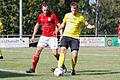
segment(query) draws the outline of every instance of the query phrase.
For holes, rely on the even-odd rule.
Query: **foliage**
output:
[[[41,10],[41,5],[40,1],[32,0],[33,1],[28,0],[24,0],[23,3],[23,23],[24,33],[22,34],[31,34],[33,31],[34,25],[36,24],[37,20],[37,18]]]
[[[7,34],[18,34],[18,33],[19,28],[18,30],[19,23],[19,8],[18,4],[19,6],[18,2],[20,1],[16,0],[8,0],[10,1],[6,0],[1,0],[0,3],[0,18],[3,23],[6,27],[5,26],[4,33]]]
[[[120,0],[100,0],[99,4],[100,2],[100,18],[99,16],[100,24],[99,33],[102,33],[103,31],[103,34],[117,34],[117,29],[118,25],[117,27],[118,22],[118,18],[120,18],[120,10],[119,12],[120,8],[120,4],[119,6],[120,2]]]
[[[61,22],[63,20],[64,14],[70,11],[69,6],[72,1],[74,1],[78,2],[79,7],[79,11],[84,15],[91,24],[95,24],[96,13],[95,12],[95,5],[90,6],[88,2],[90,1],[88,0],[51,0],[22,0],[23,2],[23,23],[23,34],[25,35],[32,34],[35,23],[36,25],[37,19],[37,18],[41,10],[41,3],[45,1],[49,2],[49,3],[51,6],[52,11],[54,11],[57,15]],[[117,23],[118,25],[117,19],[120,18],[120,0],[99,0],[99,24],[98,33],[101,34],[117,34]],[[0,0],[0,19],[5,27],[4,30],[3,34],[19,34],[19,0]],[[95,33],[95,29],[91,30],[84,28],[82,32],[82,34],[93,34]],[[41,33],[41,31],[40,29],[38,33]],[[60,3],[60,1],[63,1],[63,3]]]

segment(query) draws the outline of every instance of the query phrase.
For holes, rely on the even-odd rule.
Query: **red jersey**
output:
[[[40,24],[41,22],[42,26],[42,36],[52,37],[56,35],[53,35],[53,33],[55,30],[56,24],[60,23],[59,22],[59,21],[56,15],[52,12],[50,13],[46,16],[46,15],[43,14],[45,13],[41,13],[38,17],[38,24]]]
[[[120,23],[118,26],[118,39],[120,39]]]

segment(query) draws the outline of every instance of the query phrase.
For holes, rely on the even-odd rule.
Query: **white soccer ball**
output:
[[[54,75],[58,77],[61,76],[63,76],[64,72],[65,71],[61,68],[56,68],[54,72]]]

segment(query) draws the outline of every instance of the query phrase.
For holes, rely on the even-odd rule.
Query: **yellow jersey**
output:
[[[2,23],[0,21],[0,34],[3,30],[3,26],[4,27]]]
[[[71,12],[66,14],[65,15],[63,19],[63,23],[65,24],[65,28],[64,31],[63,36],[66,36],[71,37],[76,39],[80,39],[80,33],[82,28],[81,25],[83,23],[86,21],[85,17],[80,15],[80,13],[78,13],[75,15],[74,16]]]

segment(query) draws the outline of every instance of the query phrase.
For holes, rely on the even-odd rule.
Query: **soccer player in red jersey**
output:
[[[39,14],[37,23],[36,24],[34,28],[34,31],[32,36],[31,41],[34,41],[35,37],[36,34],[41,23],[42,27],[42,34],[39,40],[37,45],[37,49],[35,54],[33,58],[32,65],[32,67],[27,71],[25,72],[30,73],[34,73],[36,68],[37,62],[38,64],[39,57],[41,53],[45,46],[46,47],[48,45],[49,45],[52,51],[52,53],[58,61],[59,59],[59,55],[57,51],[58,47],[57,36],[58,35],[54,34],[56,28],[56,24],[59,28],[60,26],[60,24],[58,19],[56,15],[51,11],[50,12],[49,5],[47,3],[43,3],[42,8],[42,13]],[[63,67],[65,67],[64,64]]]

